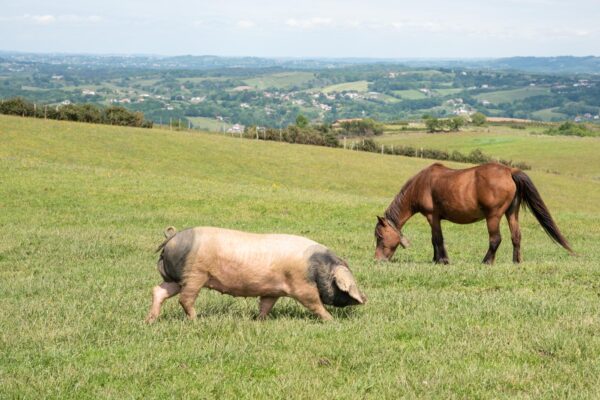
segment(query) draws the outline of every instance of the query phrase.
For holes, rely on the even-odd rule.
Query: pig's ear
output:
[[[359,303],[362,304],[366,301],[363,296],[359,291],[353,276],[349,269],[346,267],[341,265],[336,267],[333,274],[335,282],[338,288],[343,291],[347,293]]]

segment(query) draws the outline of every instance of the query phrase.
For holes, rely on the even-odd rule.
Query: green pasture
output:
[[[547,108],[536,111],[532,112],[532,118],[545,121],[550,121],[554,120],[561,121],[568,119],[566,115],[562,113],[558,112],[553,108]]]
[[[220,121],[216,119],[204,117],[185,117],[192,123],[194,128],[197,129],[209,131],[214,132],[221,132],[225,131],[230,128],[232,124],[226,122]]]
[[[480,264],[488,245],[484,222],[464,226],[443,224],[451,266],[432,265],[429,226],[417,215],[404,228],[413,245],[388,263],[373,262],[375,216],[382,213],[405,180],[433,161],[326,148],[251,140],[193,132],[127,128],[0,116],[0,332],[0,399],[8,398],[158,398],[380,399],[385,398],[600,398],[600,184],[591,177],[600,175],[598,162],[574,152],[557,175],[538,168],[528,172],[578,256],[571,256],[550,241],[530,213],[521,214],[524,263],[515,267],[506,222],[502,227],[503,238],[494,267]],[[150,289],[159,282],[154,250],[161,241],[164,227],[210,225],[260,232],[284,232],[308,236],[328,246],[348,262],[369,303],[358,308],[332,309],[335,321],[323,324],[293,300],[281,299],[266,322],[255,321],[258,300],[225,296],[203,289],[197,301],[198,320],[188,322],[175,298],[167,302],[157,323],[149,326],[142,323],[150,304]],[[529,136],[522,141],[539,140],[532,157],[553,159],[567,148],[564,142]],[[453,136],[453,141],[469,143],[470,133]],[[596,146],[598,142],[580,141],[583,148]],[[510,137],[521,138],[522,133],[505,132]]]
[[[541,135],[545,127],[528,127],[524,130],[514,129],[509,126],[470,127],[458,132],[440,133],[432,134],[424,132],[406,132],[398,133],[393,131],[375,139],[378,143],[386,145],[399,145],[444,150],[451,152],[455,150],[466,153],[478,148],[486,154],[502,159],[527,162],[536,170],[555,174],[579,177],[594,180],[600,183],[600,138],[589,138]]]
[[[263,90],[271,88],[280,89],[289,89],[295,86],[303,84],[308,82],[314,78],[314,73],[310,72],[296,71],[290,72],[283,72],[259,76],[245,80],[246,84],[260,90]]]
[[[393,91],[394,95],[406,100],[414,100],[423,99],[427,97],[427,95],[422,92],[418,90],[412,89],[409,89],[405,90],[397,90]]]
[[[188,77],[176,78],[177,81],[182,83],[189,82],[196,83],[200,83],[206,81],[225,81],[233,78],[228,77],[221,77],[201,76],[199,77],[195,76],[192,76]]]
[[[466,89],[462,88],[436,88],[431,90],[437,95],[444,96],[452,95],[463,92]]]
[[[362,92],[366,92],[368,89],[368,81],[364,80],[359,81],[345,82],[344,83],[336,84],[328,86],[318,89],[318,91],[322,92],[327,94],[335,92],[351,91]]]
[[[551,90],[547,87],[531,86],[521,88],[508,90],[503,90],[486,92],[473,96],[481,101],[486,100],[493,104],[497,104],[516,101],[525,99],[529,97],[549,94]]]

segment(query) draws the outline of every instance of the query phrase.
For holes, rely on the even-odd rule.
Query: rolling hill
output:
[[[522,213],[524,264],[514,267],[505,222],[501,228],[505,238],[493,267],[479,264],[488,246],[484,223],[463,226],[443,224],[451,266],[432,265],[429,227],[421,216],[409,221],[404,231],[414,246],[398,253],[390,264],[373,262],[375,216],[383,211],[405,180],[432,161],[318,147],[232,138],[215,134],[127,128],[0,116],[0,221],[3,231],[0,249],[0,398],[168,398],[371,398],[600,397],[600,323],[598,319],[600,214],[600,185],[595,180],[533,170],[529,173],[578,256],[572,257],[550,241],[530,213]],[[333,310],[335,322],[323,325],[292,300],[278,301],[269,320],[257,322],[257,299],[230,298],[208,290],[201,291],[196,307],[200,318],[188,323],[175,299],[167,302],[157,323],[149,327],[142,322],[150,303],[150,289],[159,281],[154,250],[168,224],[181,228],[199,225],[212,225],[259,232],[284,232],[305,235],[330,247],[348,262],[370,302],[361,308]],[[558,144],[546,142],[538,151],[551,153]]]

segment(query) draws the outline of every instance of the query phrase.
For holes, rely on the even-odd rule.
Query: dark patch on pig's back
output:
[[[167,244],[166,244],[161,253],[157,266],[159,272],[165,282],[176,282],[178,283],[182,281],[187,257],[194,247],[194,245],[196,234],[193,229],[188,229],[177,233]]]
[[[348,265],[328,249],[318,250],[309,257],[308,278],[309,281],[315,283],[318,289],[320,298],[323,303],[329,305],[333,305],[337,307],[342,307],[359,304],[347,293],[339,289],[334,282],[333,273],[334,267],[338,265]]]

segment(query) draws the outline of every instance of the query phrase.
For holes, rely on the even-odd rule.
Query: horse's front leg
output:
[[[434,255],[433,260],[435,263],[448,264],[449,262],[448,256],[444,245],[444,241],[441,226],[441,221],[439,217],[432,215],[425,215],[431,227],[432,233],[432,243],[434,251]]]
[[[495,259],[495,255],[498,248],[501,242],[501,236],[499,226],[501,217],[497,216],[487,216],[486,219],[487,227],[489,235],[489,248],[483,260],[483,263],[488,264],[493,264]]]

